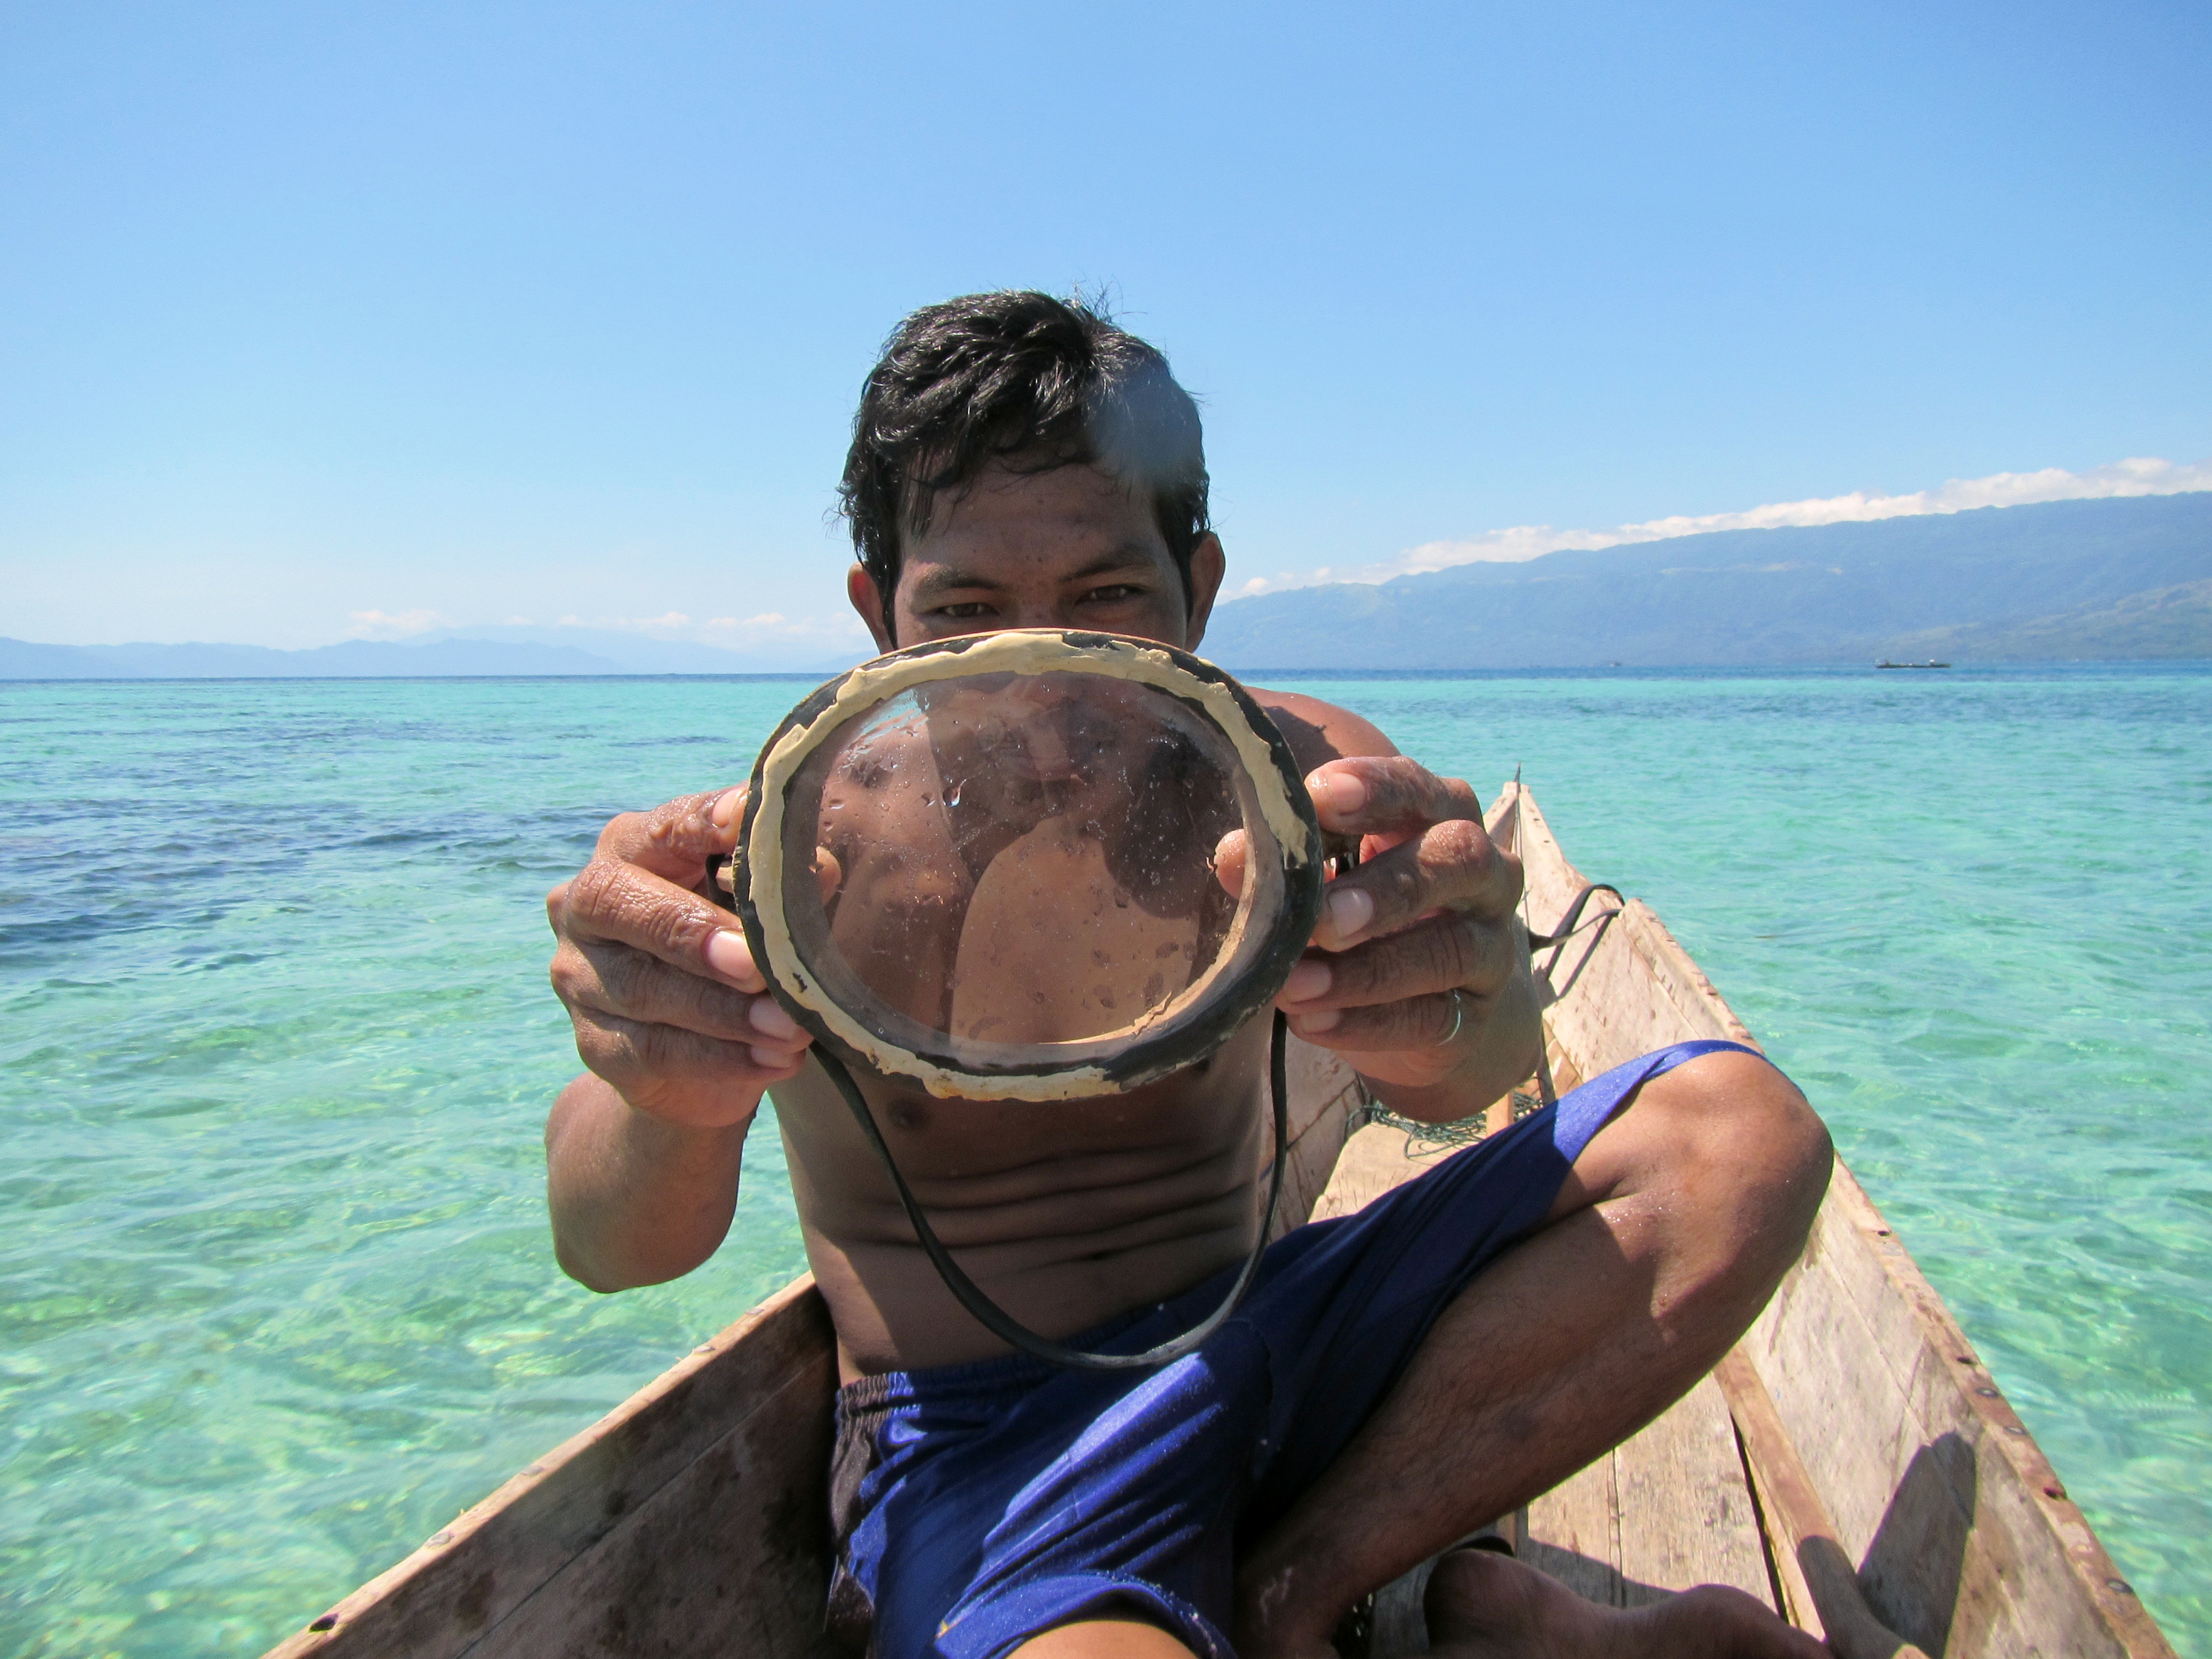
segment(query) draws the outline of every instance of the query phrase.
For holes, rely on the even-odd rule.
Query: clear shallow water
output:
[[[738,778],[800,683],[549,681],[0,685],[0,1642],[35,1656],[252,1654],[295,1626],[797,1271],[802,1261],[773,1134],[757,1134],[732,1238],[712,1263],[678,1285],[600,1299],[561,1278],[545,1243],[538,1128],[574,1057],[544,978],[544,889],[580,864],[608,812]],[[2212,1655],[2212,672],[2081,670],[2023,673],[1300,680],[1375,719],[1410,752],[1492,793],[1518,763],[1581,867],[1650,900],[1816,1104],[2182,1652]]]

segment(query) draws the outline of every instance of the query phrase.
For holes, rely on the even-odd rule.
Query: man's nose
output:
[[[1019,597],[1011,608],[1012,615],[1007,625],[1013,628],[1061,629],[1076,626],[1071,605],[1052,593]]]

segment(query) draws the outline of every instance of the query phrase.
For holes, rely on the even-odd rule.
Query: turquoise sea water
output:
[[[801,684],[720,681],[9,684],[0,692],[0,1651],[40,1656],[249,1656],[299,1625],[797,1271],[802,1261],[773,1135],[759,1134],[732,1237],[714,1261],[678,1285],[601,1299],[562,1279],[545,1242],[538,1127],[574,1054],[544,979],[544,890],[580,862],[608,812],[736,779]],[[1517,763],[1584,872],[1649,899],[1830,1120],[1840,1147],[1958,1315],[2179,1649],[2212,1656],[2212,670],[2081,669],[2012,672],[1352,679],[1297,684],[1372,716],[1409,751],[1492,793]]]

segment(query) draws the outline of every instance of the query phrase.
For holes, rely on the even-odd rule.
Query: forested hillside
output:
[[[1522,563],[1475,563],[1378,585],[1313,586],[1218,606],[1201,649],[1231,668],[1405,668],[1852,663],[1905,655],[1968,661],[2212,657],[2212,491],[2179,495],[2071,501],[1800,529],[1721,532],[1593,551],[1561,551]]]

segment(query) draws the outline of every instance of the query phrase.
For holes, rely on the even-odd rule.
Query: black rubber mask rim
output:
[[[816,1042],[852,1066],[913,1082],[943,1097],[1050,1101],[1127,1091],[1205,1059],[1271,1002],[1306,946],[1321,913],[1322,847],[1319,825],[1287,744],[1248,691],[1213,665],[1158,642],[1076,630],[1011,630],[929,642],[876,659],[820,687],[787,715],[763,747],[754,768],[732,878],[737,907],[753,956],[778,1000]],[[795,939],[782,895],[784,791],[810,751],[864,711],[921,682],[1000,671],[1011,653],[1034,652],[1038,659],[1014,672],[1105,672],[1164,691],[1198,714],[1237,750],[1254,801],[1244,816],[1273,851],[1255,877],[1272,884],[1275,912],[1239,944],[1245,957],[1219,975],[1184,1017],[1163,1022],[1111,1052],[1070,1045],[1067,1060],[977,1065],[926,1034],[906,1032],[902,1042],[864,1026],[844,1009],[829,979],[832,965],[808,961]]]

